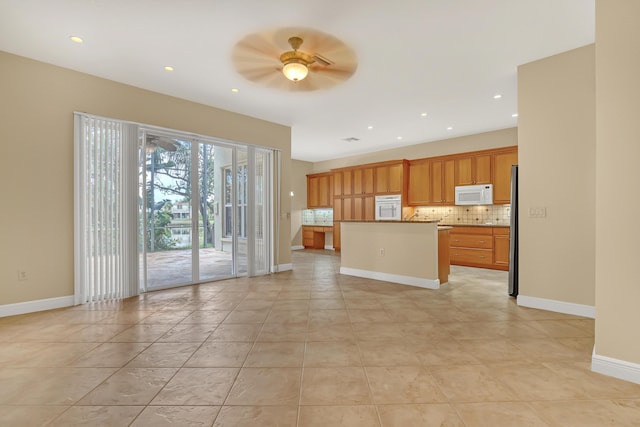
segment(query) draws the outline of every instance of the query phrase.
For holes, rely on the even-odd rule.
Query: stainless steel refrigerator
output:
[[[510,243],[509,264],[508,289],[509,295],[516,297],[518,294],[518,243],[519,239],[518,224],[518,165],[513,165],[511,172],[511,201],[510,224]]]

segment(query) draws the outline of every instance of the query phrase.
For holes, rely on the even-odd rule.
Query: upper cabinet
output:
[[[316,208],[329,208],[333,206],[333,173],[321,173],[319,174],[313,174],[307,175],[307,208],[311,209]]]
[[[511,166],[518,163],[517,146],[412,160],[390,161],[338,169],[333,170],[329,183],[334,201],[334,217],[335,221],[371,218],[375,195],[394,194],[401,194],[403,206],[451,206],[455,204],[455,185],[494,184],[494,204],[510,204],[510,190]],[[317,190],[310,184],[308,195],[310,203],[316,201],[318,208],[326,201],[321,194],[325,184],[318,180]]]
[[[431,163],[429,159],[420,159],[420,160],[409,161],[408,172],[409,177],[408,192],[408,206],[415,206],[426,205],[430,203],[430,165]]]
[[[372,194],[374,193],[374,167],[363,167],[363,168],[352,169],[353,183],[353,195]]]
[[[375,166],[375,194],[401,194],[403,199],[403,203],[406,204],[407,191],[409,176],[408,170],[409,162],[405,160],[388,162]]]
[[[431,159],[430,182],[430,204],[441,205],[450,205],[455,203],[455,160],[449,158]]]
[[[493,190],[494,204],[506,204],[510,203],[511,180],[511,167],[518,164],[518,156],[517,147],[510,147],[500,151],[496,151],[493,155],[493,176],[492,180],[494,188]]]
[[[492,160],[492,156],[490,153],[474,154],[470,154],[469,156],[459,157],[455,159],[455,186],[465,185],[486,184],[491,183],[492,177],[492,170],[491,166]]]

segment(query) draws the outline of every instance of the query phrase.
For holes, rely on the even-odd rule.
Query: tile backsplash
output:
[[[333,226],[333,209],[306,209],[302,211],[302,225]]]
[[[448,224],[482,224],[509,225],[511,209],[510,205],[484,205],[482,206],[421,206],[415,208],[414,214],[418,213],[415,218],[420,220],[431,219],[439,219],[441,223]]]

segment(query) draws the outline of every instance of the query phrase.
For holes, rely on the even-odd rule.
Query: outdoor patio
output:
[[[200,279],[192,280],[192,249],[172,250],[147,253],[147,280],[148,288],[152,289],[193,282],[218,280],[233,277],[231,252],[221,251],[214,248],[199,249],[199,259]],[[246,254],[241,253],[238,258],[239,264],[239,271],[241,275],[247,272],[247,265]],[[143,274],[143,268],[140,273]]]

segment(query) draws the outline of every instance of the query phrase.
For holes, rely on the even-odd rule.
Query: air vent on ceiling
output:
[[[315,52],[312,56],[312,57],[315,61],[316,62],[324,66],[334,65],[333,64],[335,63],[330,60],[316,53]]]
[[[349,137],[347,138],[343,138],[343,141],[350,142],[355,142],[360,140],[359,138],[353,137]]]

